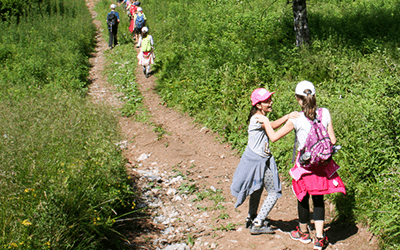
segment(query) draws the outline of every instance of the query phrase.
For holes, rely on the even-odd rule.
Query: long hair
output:
[[[247,122],[250,122],[251,117],[255,114],[257,114],[255,113],[259,110],[255,104],[251,109],[248,117]]]
[[[315,95],[311,95],[311,90],[308,90],[308,89],[304,91],[307,96],[296,95],[296,97],[300,98],[302,101],[302,110],[307,118],[311,120],[312,121],[316,118],[316,114],[317,106],[316,99]]]

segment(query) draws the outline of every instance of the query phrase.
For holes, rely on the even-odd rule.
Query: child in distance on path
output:
[[[155,57],[153,49],[154,43],[153,38],[152,36],[148,34],[149,29],[147,27],[143,27],[142,30],[142,35],[139,39],[138,43],[138,47],[140,47],[140,51],[137,57],[138,59],[138,64],[143,66],[143,74],[144,72],[146,78],[148,78],[150,73],[151,64],[154,64],[154,59]]]
[[[143,12],[142,6],[137,8],[137,12],[134,16],[134,38],[137,42],[138,41],[142,32],[142,28],[146,26],[146,22],[147,20],[146,16]],[[137,48],[139,47],[138,45]]]
[[[298,143],[298,152],[294,166],[289,172],[292,177],[293,190],[298,200],[299,227],[290,234],[291,238],[306,244],[312,242],[308,230],[309,216],[310,212],[309,205],[309,196],[312,196],[314,207],[314,219],[316,234],[314,241],[314,249],[324,249],[328,244],[328,240],[324,233],[324,222],[325,218],[324,199],[323,195],[338,192],[345,194],[345,187],[342,180],[337,173],[339,167],[331,158],[327,163],[321,164],[311,169],[306,169],[302,167],[299,160],[301,151],[305,144],[312,127],[310,122],[317,118],[326,129],[332,144],[336,144],[336,139],[329,110],[325,108],[317,108],[315,93],[316,93],[314,85],[308,81],[303,81],[298,83],[295,90],[296,98],[303,111],[298,118],[291,118],[286,124],[288,125],[286,130],[281,129],[275,133],[272,127],[265,123],[271,140],[277,140],[285,135],[294,128],[296,131],[296,136]],[[264,123],[264,120],[259,121]]]
[[[108,13],[107,18],[107,24],[109,32],[109,48],[112,49],[114,44],[114,47],[118,45],[117,37],[118,29],[118,25],[120,21],[119,13],[115,11],[116,7],[117,7],[115,4],[111,4],[110,6],[111,12]]]
[[[265,124],[261,124],[258,120],[261,116],[268,120],[265,115],[272,111],[272,97],[272,93],[263,88],[258,88],[251,93],[252,108],[249,115],[248,140],[248,144],[232,179],[231,192],[233,196],[237,197],[236,208],[242,204],[248,195],[250,196],[249,205],[249,213],[246,222],[246,228],[250,227],[250,233],[254,235],[274,233],[274,230],[266,223],[266,219],[276,202],[281,196],[281,186],[278,173],[278,169],[269,147],[269,137],[266,132],[265,128]],[[298,112],[293,112],[282,117],[271,123],[268,121],[269,126],[273,128],[278,128],[290,118],[298,117]],[[262,206],[258,214],[257,213],[263,188],[267,189],[268,195]]]

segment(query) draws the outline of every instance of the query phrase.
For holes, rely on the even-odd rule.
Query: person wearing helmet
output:
[[[114,44],[114,47],[118,45],[117,36],[118,29],[118,25],[120,21],[119,13],[115,11],[116,7],[118,7],[114,4],[111,4],[110,7],[111,11],[107,16],[107,24],[109,32],[109,48],[112,49]]]
[[[134,32],[135,36],[134,38],[137,42],[139,38],[140,37],[142,28],[146,26],[146,21],[147,19],[144,13],[143,12],[142,7],[139,7],[138,6],[136,15],[134,17],[134,21],[135,27]]]
[[[149,31],[148,27],[143,27],[142,30],[142,36],[139,38],[138,45],[140,47],[140,51],[137,57],[139,65],[143,66],[143,73],[145,74],[146,78],[148,78],[150,74],[150,67],[154,62],[155,54],[154,56],[153,46],[154,44],[153,37],[147,33]]]

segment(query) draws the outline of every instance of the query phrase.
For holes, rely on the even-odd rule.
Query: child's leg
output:
[[[323,236],[323,232],[325,215],[324,204],[324,200],[323,195],[314,195],[312,196],[314,208],[313,216],[314,214],[314,220],[316,232],[316,236],[319,238],[322,238]]]
[[[298,211],[300,226],[300,230],[303,232],[308,232],[307,225],[309,221],[309,216],[310,212],[309,205],[309,195],[307,194],[300,203],[299,199],[298,202]]]
[[[262,188],[258,190],[257,190],[250,195],[249,206],[249,216],[252,220],[253,219],[257,216],[257,212],[261,196],[262,192]]]
[[[275,189],[273,175],[270,169],[268,167],[265,172],[264,179],[264,186],[268,193],[268,195],[261,208],[255,220],[254,221],[255,223],[260,225],[266,218],[272,209],[276,202],[278,198]]]

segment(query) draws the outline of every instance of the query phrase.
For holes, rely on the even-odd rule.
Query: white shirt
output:
[[[248,128],[248,147],[254,152],[259,155],[263,157],[265,157],[271,154],[270,148],[269,145],[269,139],[266,133],[264,128],[262,128],[262,124],[257,121],[256,117],[260,115],[256,114],[251,117],[250,122]]]
[[[299,118],[293,119],[289,119],[293,124],[296,131],[296,135],[298,144],[297,150],[300,151],[304,146],[307,138],[312,126],[309,120],[305,116],[303,112],[301,112]],[[331,118],[329,110],[325,108],[321,108],[322,110],[322,118],[321,122],[326,129],[331,120]],[[318,115],[318,110],[317,113]]]

